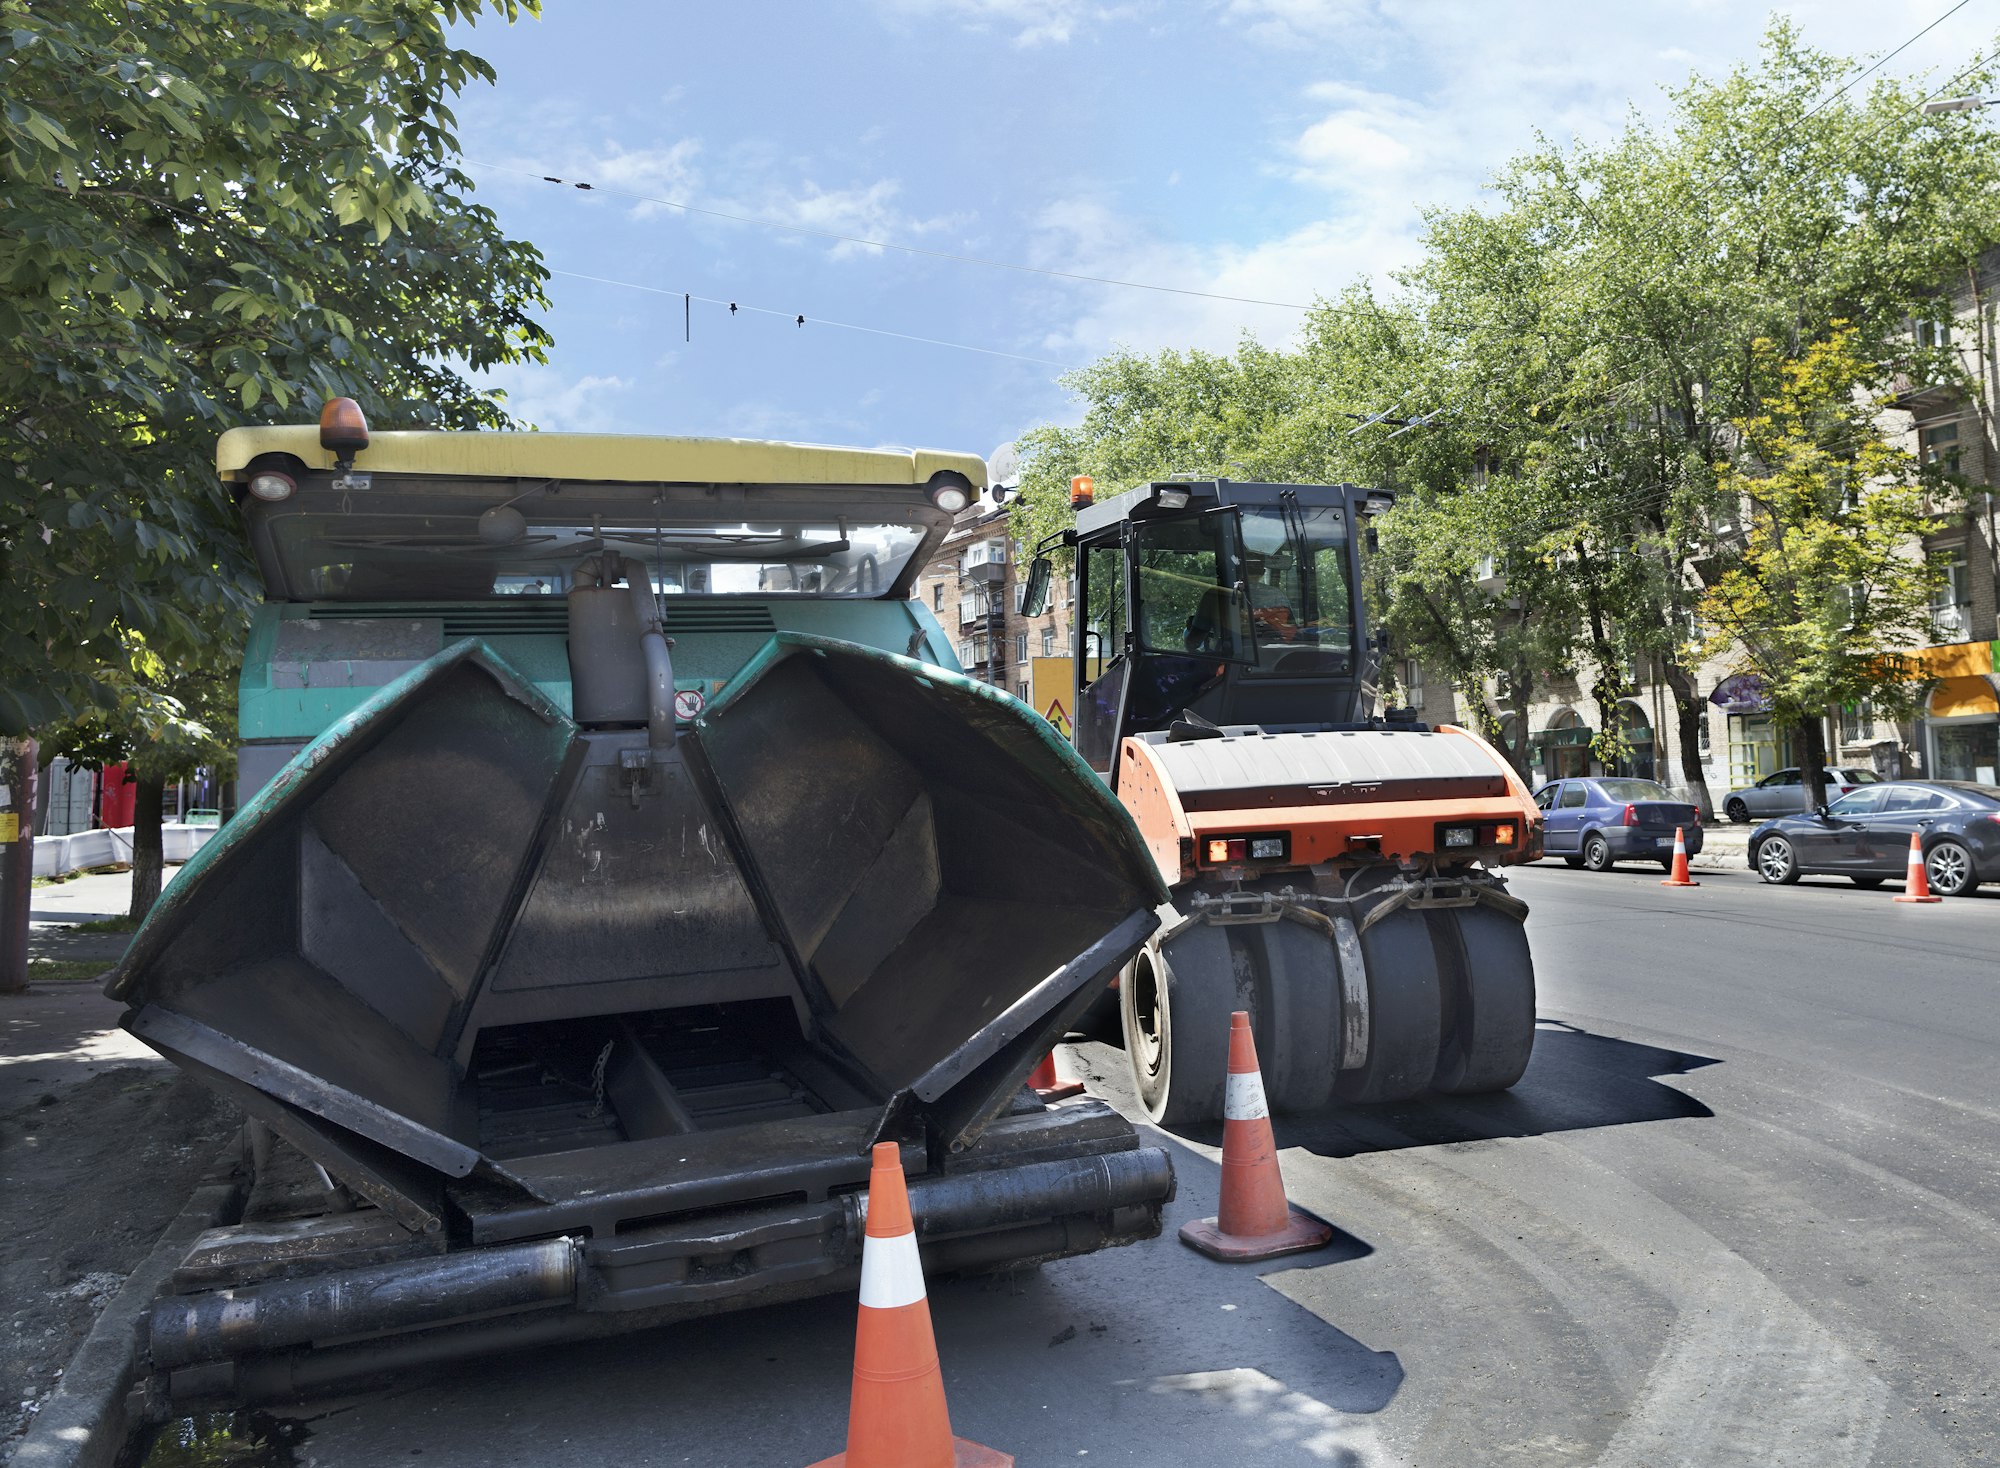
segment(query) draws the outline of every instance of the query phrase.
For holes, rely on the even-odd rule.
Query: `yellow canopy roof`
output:
[[[986,464],[978,455],[923,449],[862,449],[752,440],[531,432],[396,431],[372,433],[369,447],[356,456],[356,470],[367,472],[650,483],[856,485],[923,485],[941,469],[963,474],[977,491],[987,486]],[[312,468],[332,469],[334,456],[319,446],[317,425],[230,429],[220,436],[216,466],[223,479],[240,479],[251,460],[268,453],[290,454]]]
[[[2000,701],[1988,676],[1961,675],[1941,678],[1930,695],[1929,710],[1932,717],[1941,718],[2000,712]]]

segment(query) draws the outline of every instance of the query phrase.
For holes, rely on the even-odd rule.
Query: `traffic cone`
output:
[[[1224,1114],[1220,1207],[1218,1216],[1182,1225],[1180,1240],[1210,1257],[1227,1261],[1253,1261],[1324,1247],[1332,1238],[1331,1226],[1287,1202],[1247,1012],[1237,1011],[1231,1017]]]
[[[1930,892],[1921,846],[1920,833],[1912,831],[1910,840],[1905,891],[1894,898],[1895,903],[1934,903],[1943,900]]]
[[[811,1468],[1013,1468],[1013,1457],[952,1436],[917,1244],[897,1143],[880,1142],[873,1149],[862,1264],[856,1346],[846,1451],[814,1464]]]
[[[1691,887],[1701,885],[1690,877],[1683,827],[1676,827],[1672,863],[1669,878],[1662,880],[1661,885],[1680,887]]]
[[[1064,1081],[1059,1078],[1055,1064],[1054,1051],[1050,1050],[1030,1074],[1027,1083],[1044,1102],[1066,1099],[1083,1094],[1085,1087],[1081,1081]]]

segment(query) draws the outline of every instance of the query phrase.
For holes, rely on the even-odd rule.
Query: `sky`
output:
[[[1752,58],[1773,11],[1727,0],[1117,0],[545,0],[542,18],[460,27],[459,38],[499,72],[456,104],[466,169],[508,233],[536,244],[551,271],[551,361],[497,372],[516,415],[546,430],[712,435],[991,451],[1036,424],[1080,415],[1060,375],[1119,348],[1230,350],[1246,332],[1273,346],[1293,339],[1305,305],[1362,277],[1379,281],[1418,258],[1425,208],[1476,206],[1493,172],[1536,140],[1608,142],[1632,115],[1663,116],[1667,88]],[[1805,0],[1784,8],[1815,46],[1869,62],[1947,17],[1884,69],[1946,79],[2000,36],[2000,0]],[[1063,277],[1104,277],[1234,300]]]

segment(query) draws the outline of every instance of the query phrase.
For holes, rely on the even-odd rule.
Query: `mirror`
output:
[[[1052,568],[1049,558],[1043,555],[1037,555],[1030,564],[1023,592],[1021,615],[1028,617],[1040,616],[1047,611]]]
[[[1830,814],[1829,805],[1822,803],[1813,808],[1816,816],[1823,820],[1830,819]]]

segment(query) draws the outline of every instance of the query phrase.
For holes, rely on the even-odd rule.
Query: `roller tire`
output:
[[[1362,1067],[1340,1072],[1335,1092],[1342,1101],[1363,1104],[1408,1100],[1429,1090],[1437,1067],[1443,1004],[1434,945],[1422,914],[1404,908],[1383,918],[1361,936],[1369,1001],[1369,1042],[1367,1058]]]
[[[1536,1022],[1535,987],[1532,959],[1522,922],[1484,907],[1436,910],[1427,914],[1446,996],[1445,1026],[1432,1083],[1434,1089],[1445,1094],[1474,1094],[1506,1090],[1519,1080],[1531,1058]]]
[[[1153,1121],[1170,1129],[1198,1126],[1221,1119],[1227,1070],[1229,1014],[1240,1005],[1224,929],[1202,925],[1190,930],[1175,947],[1182,962],[1168,965],[1157,941],[1148,944],[1120,978],[1120,1011],[1126,1051],[1140,1100]]]

